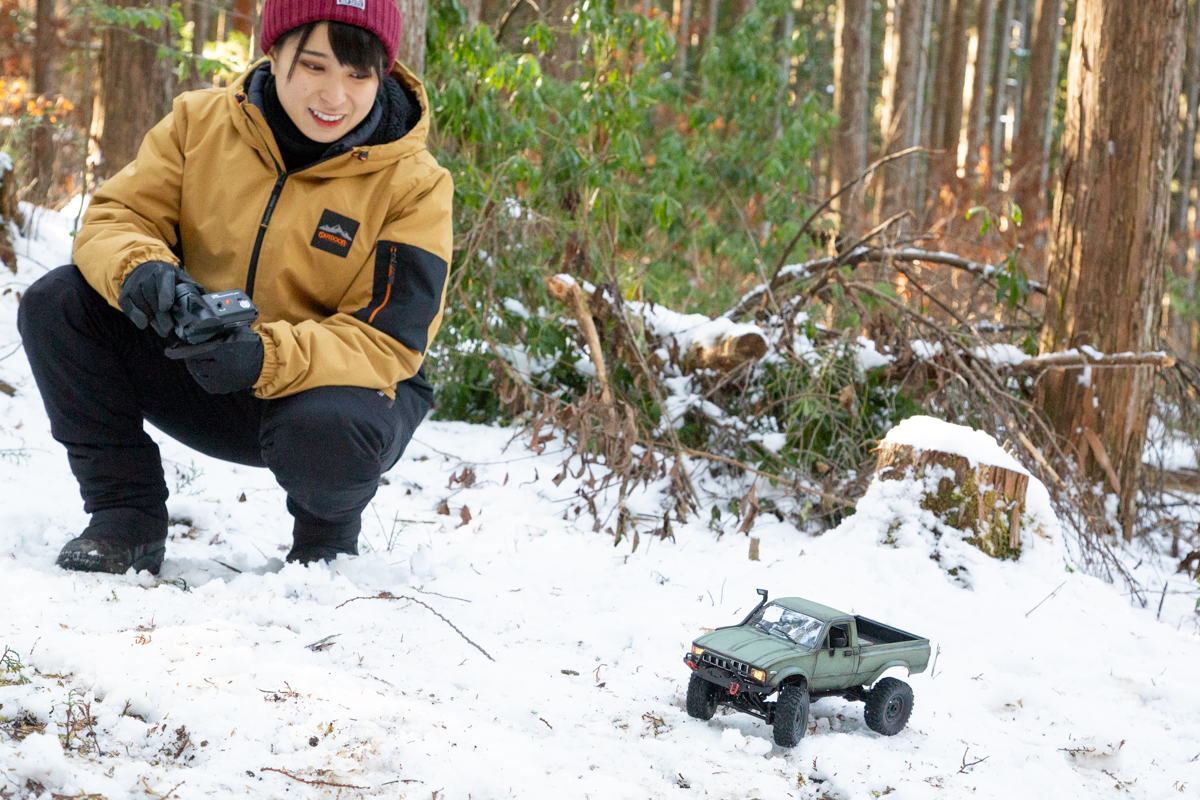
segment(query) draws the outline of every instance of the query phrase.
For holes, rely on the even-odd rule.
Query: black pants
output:
[[[399,384],[394,401],[379,391],[356,387],[321,387],[277,400],[261,400],[250,391],[210,396],[193,381],[184,363],[164,357],[166,341],[149,329],[141,331],[93,290],[73,264],[50,271],[30,287],[19,308],[18,327],[56,439],[65,446],[88,513],[132,507],[165,519],[168,493],[158,448],[142,428],[144,419],[182,443],[209,456],[249,466],[269,468],[287,493],[287,507],[296,520],[296,543],[321,543],[321,539],[357,540],[361,514],[376,492],[380,475],[396,463],[431,404],[432,392],[422,378]],[[163,537],[161,532],[141,534],[141,538]]]

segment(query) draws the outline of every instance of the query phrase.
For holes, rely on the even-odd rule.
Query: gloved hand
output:
[[[248,327],[239,327],[227,333],[200,344],[194,345],[181,344],[165,349],[165,355],[174,360],[184,360],[188,370],[196,382],[209,394],[225,394],[252,388],[261,375],[264,357],[264,347],[260,335]]]
[[[139,329],[144,330],[148,325],[160,336],[166,338],[176,323],[170,310],[175,302],[175,285],[184,282],[200,286],[180,268],[167,262],[157,261],[148,261],[135,268],[125,279],[118,300],[119,307]],[[199,287],[201,295],[205,291]]]

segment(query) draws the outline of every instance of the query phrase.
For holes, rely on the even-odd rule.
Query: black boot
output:
[[[339,554],[358,555],[357,543],[361,525],[361,518],[351,523],[337,524],[317,521],[311,518],[303,520],[298,517],[295,522],[293,532],[293,547],[286,557],[286,561],[307,564],[318,562],[329,562],[335,560]]]
[[[67,543],[60,552],[55,564],[66,570],[123,574],[131,567],[137,572],[145,570],[157,576],[164,558],[168,523],[165,507],[151,511],[136,509],[109,509],[94,513],[90,523],[80,536]]]

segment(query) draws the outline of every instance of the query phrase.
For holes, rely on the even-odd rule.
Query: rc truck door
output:
[[[818,652],[816,666],[811,687],[816,690],[845,688],[852,681],[858,668],[859,658],[859,649],[853,636],[852,621],[847,620],[833,623],[829,626],[822,644],[822,649]]]

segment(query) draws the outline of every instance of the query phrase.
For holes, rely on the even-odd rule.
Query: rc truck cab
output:
[[[910,685],[892,677],[879,679],[884,672],[900,665],[913,675],[925,671],[930,657],[930,641],[861,616],[853,616],[795,596],[768,602],[768,591],[760,589],[761,601],[739,625],[719,628],[695,640],[684,660],[693,672],[689,682],[686,705],[689,716],[708,721],[721,704],[758,717],[773,727],[774,741],[785,748],[797,745],[806,731],[810,700],[833,695],[865,703],[865,721],[870,729],[883,735],[893,736],[905,727],[914,704]]]

